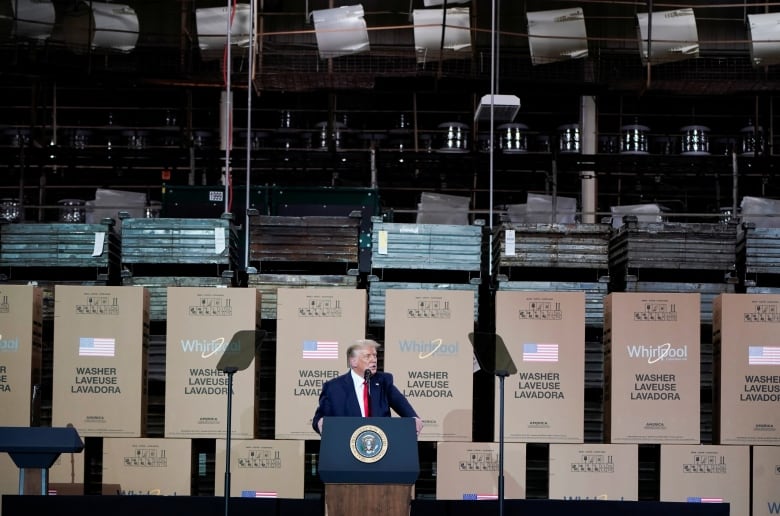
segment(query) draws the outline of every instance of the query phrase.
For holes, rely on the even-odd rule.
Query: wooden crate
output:
[[[359,245],[360,219],[346,216],[274,216],[259,215],[250,218],[249,249],[250,264],[254,266],[260,271],[271,269],[289,270],[327,263],[342,264],[348,269],[357,265],[359,257]]]
[[[451,271],[480,271],[482,266],[482,238],[483,226],[475,225],[418,224],[408,223],[386,223],[375,220],[372,229],[372,246],[371,261],[372,269],[394,269],[403,270],[407,269]]]
[[[499,250],[500,254],[499,265],[500,271],[511,278],[516,273],[521,273],[523,269],[576,269],[601,271],[605,273],[608,269],[608,251],[611,232],[611,227],[607,224],[526,224],[502,223],[496,235],[500,243]]]
[[[123,267],[134,269],[136,275],[143,275],[137,273],[138,266],[146,272],[157,268],[161,270],[167,265],[190,266],[216,265],[221,272],[225,270],[234,270],[238,261],[238,235],[231,221],[227,218],[213,219],[171,218],[127,218],[122,222],[122,233],[121,260]]]
[[[101,223],[33,223],[3,224],[0,228],[0,267],[5,267],[9,278],[28,279],[52,279],[51,275],[64,268],[70,269],[69,277],[76,277],[80,275],[78,269],[88,278],[102,280],[114,283],[119,281],[120,245],[118,236],[114,229],[114,221],[107,219]]]

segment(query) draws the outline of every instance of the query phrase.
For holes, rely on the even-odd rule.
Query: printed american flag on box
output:
[[[558,362],[558,344],[545,344],[523,343],[522,361],[527,362]]]
[[[307,341],[309,340],[303,342],[302,353],[302,359],[338,359],[338,341]]]
[[[687,503],[723,503],[723,498],[701,497],[687,497]]]
[[[463,493],[463,500],[481,501],[482,500],[497,500],[499,495],[495,494],[469,493],[468,493]]]
[[[252,498],[277,498],[277,492],[271,491],[263,491],[243,490],[241,493],[241,497]]]
[[[749,346],[748,353],[748,361],[749,365],[780,365],[780,347],[756,346]]]
[[[79,356],[96,356],[111,357],[115,356],[115,338],[104,338],[80,337],[78,352]]]

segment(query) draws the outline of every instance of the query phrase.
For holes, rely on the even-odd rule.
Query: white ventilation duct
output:
[[[542,64],[573,59],[588,57],[588,46],[584,14],[582,8],[576,7],[569,9],[562,9],[527,13],[530,52],[533,65]]]
[[[452,8],[445,11],[441,9],[426,9],[413,11],[414,36],[418,63],[423,63],[431,60],[436,61],[448,57],[461,57],[454,54],[463,54],[463,57],[467,57],[471,49],[470,14],[469,8]],[[442,31],[444,31],[444,39],[442,47]]]
[[[369,39],[362,5],[341,6],[333,9],[316,10],[311,13],[315,29],[315,33],[320,57],[324,59],[359,53],[369,50]]]
[[[10,10],[13,22],[12,31],[12,35],[17,38],[44,40],[50,37],[55,21],[55,8],[50,0],[6,0],[6,4],[10,4]]]
[[[206,8],[196,9],[196,27],[198,35],[198,45],[201,51],[223,51],[227,42],[227,36],[228,18],[231,14],[227,7]],[[251,37],[250,30],[250,4],[237,4],[230,28],[232,45],[243,46],[248,46]]]
[[[749,35],[751,40],[750,53],[751,61],[755,67],[766,66],[780,64],[780,13],[768,13],[764,14],[747,14]]]
[[[682,9],[652,13],[652,18],[646,13],[637,13],[640,53],[643,64],[649,63],[653,65],[679,61],[697,57],[699,53],[698,33],[693,8]],[[652,22],[652,40],[648,46],[650,28],[648,24]]]
[[[139,33],[139,24],[137,15],[133,8],[128,5],[85,1],[77,6],[75,10],[66,14],[63,18],[62,31],[65,42],[72,49],[77,51],[86,47],[94,49],[98,48],[116,50],[122,52],[131,52],[135,47]]]

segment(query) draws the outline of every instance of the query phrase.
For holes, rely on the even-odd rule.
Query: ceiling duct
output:
[[[767,66],[771,65],[780,64],[780,13],[768,13],[764,14],[747,14],[749,35],[751,41],[750,50],[751,61],[755,67]]]
[[[640,53],[643,64],[649,64],[653,65],[679,61],[697,57],[699,53],[699,40],[693,8],[682,9],[652,13],[652,18],[646,13],[637,13]],[[650,23],[652,23],[652,41],[648,42],[650,31]]]
[[[0,8],[0,20],[10,19],[11,23],[10,32],[13,37],[22,39],[45,40],[49,38],[55,23],[55,9],[51,1],[47,0],[5,0]]]
[[[413,10],[413,17],[415,48],[418,63],[424,63],[428,61],[436,61],[448,58],[465,57],[470,56],[471,44],[470,19],[470,8],[452,8],[450,9],[431,9]]]
[[[228,17],[230,13],[227,7],[206,8],[196,9],[196,27],[198,35],[198,44],[202,56],[206,58],[210,57],[214,58],[221,57],[227,42]],[[237,4],[230,27],[231,45],[242,47],[248,47],[250,40],[250,26],[251,6],[247,4]]]
[[[533,65],[543,64],[573,59],[584,58],[588,56],[588,46],[584,14],[580,7],[569,9],[564,9],[534,12],[527,13],[530,52]]]
[[[369,39],[362,5],[343,6],[331,9],[315,10],[311,14],[315,28],[315,32],[320,58],[324,59],[359,53],[369,50]]]
[[[139,24],[137,15],[133,8],[128,5],[88,1],[86,0],[76,5],[74,10],[65,14],[61,26],[62,36],[68,47],[77,52],[85,48],[114,50],[122,52],[129,52],[134,49],[139,35]]]

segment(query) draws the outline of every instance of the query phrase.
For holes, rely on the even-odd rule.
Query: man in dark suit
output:
[[[393,383],[393,375],[385,372],[377,372],[377,351],[380,346],[375,340],[361,340],[347,349],[347,359],[350,370],[346,373],[324,383],[312,422],[313,429],[318,433],[322,432],[323,417],[337,416],[346,417],[359,417],[367,415],[364,405],[363,390],[367,370],[369,374],[369,416],[374,417],[390,417],[392,408],[400,417],[411,417],[415,419],[418,435],[422,429],[423,422],[398,388]]]

